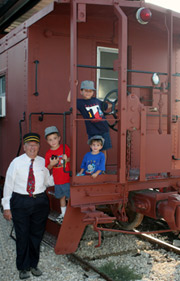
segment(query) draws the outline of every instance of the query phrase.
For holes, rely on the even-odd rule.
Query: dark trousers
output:
[[[49,212],[49,201],[46,193],[39,194],[36,198],[25,195],[21,195],[17,193],[13,193],[10,202],[11,209],[16,236],[16,255],[17,253],[16,261],[16,265],[18,270],[27,270],[31,267],[37,267],[39,259],[40,249],[40,244],[42,240],[43,236],[45,230],[46,222]]]

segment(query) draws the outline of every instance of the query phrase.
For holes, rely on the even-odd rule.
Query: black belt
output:
[[[23,197],[30,197],[34,198],[41,197],[45,194],[45,190],[44,192],[37,194],[32,194],[32,196],[26,194],[22,194],[15,192],[12,193]]]

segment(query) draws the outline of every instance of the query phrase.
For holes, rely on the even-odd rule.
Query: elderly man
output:
[[[45,165],[45,161],[43,157],[37,156],[40,145],[40,136],[35,133],[29,133],[23,136],[24,146],[24,154],[16,158],[11,162],[6,175],[2,203],[4,211],[3,214],[5,219],[9,220],[13,219],[16,236],[16,249],[17,255],[16,260],[16,264],[19,274],[20,279],[25,279],[30,277],[30,272],[35,276],[40,276],[42,273],[37,266],[38,265],[40,250],[40,245],[43,235],[49,211],[49,202],[45,191],[47,186],[51,186],[54,185],[53,179]]]

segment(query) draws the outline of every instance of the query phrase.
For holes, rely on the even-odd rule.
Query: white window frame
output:
[[[115,53],[118,54],[118,49],[114,48],[107,47],[97,46],[97,66],[101,66],[101,52]],[[96,90],[97,95],[97,98],[102,99],[98,97],[99,93],[99,81],[100,79],[104,80],[108,80],[112,81],[112,80],[116,81],[119,79],[114,78],[100,77],[100,70],[102,69],[97,69],[97,78],[96,85],[97,91]]]
[[[0,73],[0,96],[5,96],[5,90],[4,93],[2,87],[3,89],[2,84],[3,76],[6,80],[5,74],[3,74],[1,75]]]
[[[6,115],[6,84],[5,87],[4,92],[3,89],[3,76],[5,79],[5,84],[6,82],[6,77],[5,73],[2,74],[0,74],[0,108],[1,106],[0,111],[0,117],[5,117]]]

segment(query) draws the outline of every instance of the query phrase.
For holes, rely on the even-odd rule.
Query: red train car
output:
[[[52,222],[48,221],[47,230],[58,233],[55,251],[58,255],[75,252],[86,225],[92,224],[95,230],[99,232],[99,224],[110,223],[116,219],[122,228],[129,230],[140,224],[144,215],[156,219],[162,218],[166,220],[171,230],[180,230],[180,139],[179,135],[180,127],[179,117],[180,111],[180,99],[179,95],[180,87],[180,43],[179,38],[180,14],[141,1],[81,0],[72,1],[68,0],[58,1],[52,3],[6,35],[0,41],[0,155],[1,159],[0,172],[1,178],[4,178],[6,170],[11,160],[21,152],[22,133],[32,131],[40,133],[42,137],[40,155],[44,156],[48,147],[44,139],[44,129],[48,126],[54,125],[58,127],[65,141],[71,148],[71,195],[64,220],[59,232],[59,226]],[[79,177],[77,176],[83,156],[89,150],[83,117],[77,113],[76,100],[79,95],[80,82],[87,79],[95,81],[97,90],[96,97],[112,104],[114,110],[108,113],[107,118],[112,130],[110,131],[113,147],[108,153],[106,173],[93,179],[89,176]],[[52,210],[57,210],[57,202],[52,196],[50,188],[49,196]],[[70,106],[67,101],[67,96],[70,89],[72,94],[72,101]],[[101,206],[108,206],[111,211],[112,216],[102,210]]]

